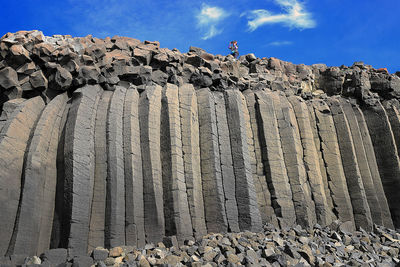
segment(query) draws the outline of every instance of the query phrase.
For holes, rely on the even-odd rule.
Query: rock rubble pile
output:
[[[361,228],[357,231],[352,230],[351,224],[335,222],[329,227],[322,227],[317,224],[311,229],[305,230],[300,226],[278,229],[271,225],[265,225],[263,231],[258,233],[247,232],[220,234],[209,234],[197,240],[186,240],[183,245],[179,245],[175,236],[167,237],[161,242],[154,244],[148,244],[141,248],[129,246],[114,247],[110,249],[96,248],[87,256],[70,257],[65,249],[55,249],[44,252],[40,257],[12,257],[8,262],[26,267],[31,266],[76,266],[123,267],[138,266],[142,267],[159,266],[185,266],[202,267],[225,266],[271,266],[275,267],[292,266],[300,267],[313,266],[321,267],[338,266],[370,266],[391,267],[400,264],[399,254],[400,246],[400,234],[387,228],[375,225],[373,232],[367,232]],[[8,265],[3,259],[3,267]]]

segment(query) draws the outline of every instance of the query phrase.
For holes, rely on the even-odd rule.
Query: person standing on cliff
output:
[[[238,56],[239,56],[238,47],[237,41],[231,41],[229,47],[229,48],[231,51],[231,55],[233,55],[236,60]]]

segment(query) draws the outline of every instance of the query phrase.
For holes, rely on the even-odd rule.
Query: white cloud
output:
[[[249,31],[253,31],[263,25],[280,23],[290,28],[295,28],[302,29],[313,28],[316,26],[316,22],[312,19],[312,14],[307,11],[303,3],[296,0],[275,0],[275,2],[283,8],[287,13],[274,14],[264,9],[254,10],[247,13]]]
[[[290,41],[274,41],[272,42],[271,42],[267,45],[272,46],[282,46],[291,45],[294,43]]]
[[[229,16],[229,14],[223,9],[216,6],[209,6],[203,3],[202,8],[197,16],[196,15],[197,20],[197,24],[198,28],[202,29],[205,33],[202,38],[202,39],[206,40],[211,38],[221,33],[222,33],[222,29],[217,28],[219,22]]]

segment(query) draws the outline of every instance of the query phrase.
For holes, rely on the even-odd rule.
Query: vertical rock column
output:
[[[136,88],[129,88],[126,93],[124,105],[124,114],[123,118],[124,124],[123,136],[124,140],[124,151],[125,171],[124,169],[125,177],[125,229],[126,245],[132,246],[144,247],[145,243],[144,214],[143,191],[143,184],[142,161],[140,143],[141,145],[139,122],[139,95]]]
[[[382,183],[389,206],[393,222],[395,227],[400,227],[400,194],[397,192],[400,192],[400,166],[398,154],[391,126],[387,115],[383,107],[379,101],[373,106],[364,108],[363,111],[373,145],[377,163]]]
[[[95,164],[94,137],[96,112],[98,103],[102,92],[101,86],[86,86],[77,90],[73,93],[71,105],[66,126],[64,154],[65,166],[64,200],[65,202],[64,233],[61,235],[65,238],[63,245],[71,249],[71,255],[86,254],[88,247],[89,224],[91,211],[91,202],[93,195],[94,176]]]
[[[373,182],[364,147],[363,141],[358,124],[357,119],[355,115],[352,107],[350,103],[343,98],[339,98],[340,105],[347,119],[348,125],[350,129],[355,151],[356,154],[357,164],[359,168],[367,199],[371,214],[372,219],[374,224],[382,225],[382,217],[381,208],[379,204],[376,192],[376,189]]]
[[[334,121],[339,145],[340,153],[342,160],[342,164],[344,171],[348,189],[352,204],[355,223],[357,227],[359,226],[368,231],[372,230],[372,219],[366,196],[364,187],[358,165],[354,146],[352,137],[347,120],[341,107],[337,99],[332,98],[328,100]]]
[[[113,93],[112,91],[103,91],[102,95],[99,101],[96,115],[95,132],[95,170],[94,185],[92,205],[90,221],[89,242],[89,249],[93,249],[99,246],[105,247],[104,237],[105,233],[105,221],[106,199],[106,190],[107,168],[107,157],[106,126],[109,104]]]
[[[99,246],[105,247],[104,237],[105,233],[105,221],[106,199],[106,190],[107,168],[107,153],[106,130],[106,125],[109,105],[113,92],[111,91],[103,91],[102,95],[99,101],[96,115],[95,132],[95,170],[94,185],[92,205],[90,221],[89,242],[89,250]]]
[[[164,211],[163,204],[162,166],[161,166],[160,143],[160,124],[162,88],[157,85],[153,86],[147,86],[145,91],[140,95],[139,102],[139,118],[142,160],[143,182],[143,188],[144,208],[145,222],[146,242],[151,242],[156,243],[162,240],[165,233]]]
[[[232,156],[235,176],[236,188],[236,194],[239,216],[239,222],[240,230],[245,231],[243,230],[257,231],[261,229],[261,217],[257,201],[257,196],[254,185],[250,155],[245,117],[247,110],[244,97],[238,90],[225,90],[225,97],[229,130],[232,152]]]
[[[383,225],[390,228],[394,228],[393,222],[391,216],[388,203],[383,187],[381,178],[379,172],[378,166],[376,160],[374,149],[369,133],[367,125],[363,114],[361,110],[358,106],[353,105],[353,110],[357,119],[362,139],[366,154],[367,161],[368,163],[372,178],[374,187],[376,192],[379,203],[381,209]]]
[[[183,155],[185,176],[188,200],[189,208],[193,230],[195,237],[201,237],[207,233],[205,222],[204,208],[200,161],[199,127],[198,112],[197,99],[195,91],[192,85],[186,84],[179,87],[179,106],[181,129]]]
[[[322,154],[326,168],[329,187],[333,202],[333,210],[338,219],[343,222],[348,221],[354,222],[353,210],[352,208],[351,201],[342,164],[335,126],[329,107],[324,101],[320,100],[312,101],[314,109],[317,124],[318,134],[320,138]]]
[[[236,200],[235,185],[235,178],[232,159],[232,154],[226,110],[224,95],[222,92],[213,92],[215,106],[217,126],[219,146],[220,159],[222,178],[224,190],[225,200],[225,207],[229,230],[233,232],[238,232],[240,231],[238,219],[238,209]]]
[[[0,160],[0,201],[1,205],[0,228],[0,235],[1,239],[0,246],[0,250],[1,256],[5,255],[10,245],[9,253],[13,253],[14,244],[17,232],[13,236],[14,224],[18,229],[18,216],[20,212],[19,203],[21,195],[21,185],[26,179],[22,177],[24,156],[37,122],[44,107],[44,102],[39,96],[25,101],[16,103],[15,108],[11,113],[1,130],[0,135],[0,151],[1,155]],[[39,227],[38,224],[40,219],[38,214],[35,214],[37,223],[34,227]],[[19,100],[11,100],[4,105],[6,106]],[[30,244],[34,246],[38,244]]]
[[[225,199],[222,180],[217,127],[216,123],[215,104],[212,94],[207,87],[196,91],[198,104],[199,118],[201,169],[202,182],[203,190],[203,194],[207,231],[216,233],[221,232],[226,232],[228,229],[228,225],[225,208]]]
[[[293,201],[296,213],[297,223],[305,227],[312,227],[316,222],[315,205],[312,199],[310,186],[307,180],[306,172],[303,161],[303,150],[300,138],[299,131],[295,115],[292,107],[286,97],[277,93],[273,93],[272,96],[276,110],[276,115],[278,123],[279,133],[281,138],[283,154],[293,195]]]
[[[181,126],[179,110],[178,87],[168,83],[163,90],[161,120],[161,151],[162,171],[164,206],[164,211],[166,230],[166,236],[176,235],[179,242],[183,244],[185,240],[192,238],[193,234],[191,219],[189,211],[186,184],[185,179],[181,132]]]
[[[314,110],[313,105],[311,101],[310,100],[307,104],[308,113],[309,113],[310,124],[310,128],[312,132],[315,146],[319,163],[320,171],[324,188],[326,198],[328,207],[327,212],[328,212],[327,216],[330,216],[332,221],[337,219],[335,214],[333,212],[334,209],[333,202],[329,186],[325,164],[323,157],[320,137],[318,131],[316,119]]]
[[[60,126],[61,120],[66,104],[68,98],[66,94],[62,94],[53,99],[45,108],[37,124],[29,147],[24,166],[24,176],[25,178],[21,196],[19,217],[16,225],[14,229],[14,236],[15,242],[14,247],[10,246],[9,250],[14,254],[20,254],[39,255],[49,248],[53,221],[56,184],[56,160]]]
[[[260,142],[266,176],[267,182],[271,195],[272,206],[273,206],[276,216],[280,218],[282,226],[285,225],[290,226],[296,224],[296,217],[292,198],[292,194],[284,160],[279,133],[278,124],[275,113],[275,108],[270,94],[263,91],[256,91],[256,109],[260,132]]]
[[[105,243],[107,247],[114,247],[125,243],[125,187],[124,164],[123,141],[123,107],[126,91],[125,87],[117,86],[111,99],[109,107],[106,129],[107,137],[107,178],[106,203],[105,236]]]
[[[259,126],[257,122],[256,105],[255,93],[251,90],[247,90],[243,93],[246,99],[247,108],[250,116],[248,122],[251,125],[246,128],[252,132],[248,136],[254,144],[249,148],[252,148],[254,152],[254,158],[253,175],[258,204],[260,211],[263,224],[270,223],[277,224],[276,216],[272,206],[271,199],[271,195],[268,188],[263,164],[259,133]]]
[[[311,124],[308,109],[305,101],[300,98],[295,96],[288,97],[288,99],[292,106],[295,113],[302,145],[303,149],[303,160],[311,190],[313,199],[315,204],[315,209],[317,222],[322,225],[329,225],[332,221],[330,209],[328,205],[323,182],[318,154],[314,142],[314,138],[312,130],[310,126]]]

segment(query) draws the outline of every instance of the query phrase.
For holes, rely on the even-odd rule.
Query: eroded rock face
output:
[[[193,46],[188,53],[161,48],[159,43],[121,37],[105,38],[59,36],[47,37],[37,31],[8,33],[0,39],[0,167],[0,213],[0,255],[39,254],[51,248],[68,248],[71,255],[84,255],[95,247],[136,246],[168,240],[180,243],[214,232],[260,231],[263,225],[313,227],[316,223],[325,226],[338,219],[353,227],[372,229],[373,223],[391,228],[400,227],[399,194],[400,186],[399,133],[400,122],[399,107],[400,78],[359,63],[349,67],[336,67],[296,65],[273,58],[257,58],[251,54],[236,60],[229,56],[213,55]]]

